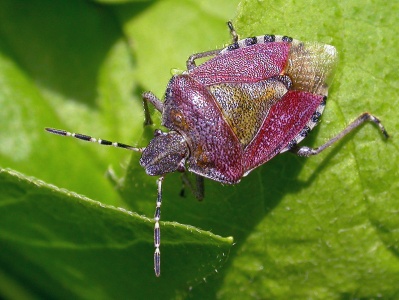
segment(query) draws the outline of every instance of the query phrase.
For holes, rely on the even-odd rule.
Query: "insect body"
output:
[[[377,124],[384,135],[389,136],[378,119],[369,113],[364,113],[339,134],[317,149],[305,147],[300,148],[296,145],[308,134],[317,123],[325,107],[328,90],[332,80],[334,68],[337,62],[337,52],[333,46],[317,43],[303,42],[284,36],[264,35],[239,40],[232,24],[227,22],[234,42],[226,48],[192,55],[187,62],[187,71],[172,77],[168,84],[163,102],[150,92],[144,92],[146,123],[151,123],[146,101],[150,102],[162,115],[162,125],[169,129],[169,132],[155,131],[154,137],[146,148],[138,148],[123,144],[100,140],[85,135],[72,133],[62,130],[46,128],[49,132],[107,145],[111,145],[135,151],[142,152],[140,163],[149,175],[158,176],[158,194],[155,215],[154,242],[155,246],[154,267],[156,276],[160,276],[160,210],[162,199],[162,182],[165,174],[176,171],[183,172],[187,169],[197,175],[196,197],[203,198],[203,176],[222,183],[233,184],[237,183],[253,169],[263,164],[278,154],[289,150],[301,156],[308,156],[317,154],[367,120]],[[194,63],[197,58],[214,56],[199,66]],[[192,187],[190,183],[184,179],[187,184]]]

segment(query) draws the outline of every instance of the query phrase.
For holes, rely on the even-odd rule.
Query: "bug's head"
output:
[[[143,152],[140,161],[140,165],[144,167],[148,175],[154,176],[176,171],[184,171],[185,167],[184,166],[185,161],[189,154],[189,150],[184,137],[175,131],[168,132],[166,133],[159,130],[156,130],[153,138]]]

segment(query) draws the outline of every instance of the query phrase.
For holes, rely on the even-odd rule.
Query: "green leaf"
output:
[[[9,298],[128,298],[259,299],[310,298],[314,299],[397,298],[399,275],[398,249],[399,207],[397,131],[398,83],[398,3],[377,1],[244,1],[237,7],[238,1],[184,1],[170,0],[116,5],[79,1],[30,1],[22,3],[10,0],[0,3],[0,166],[7,167],[97,200],[105,205],[29,180],[12,172],[2,172],[0,224],[1,251],[0,291]],[[231,41],[225,22],[232,18],[240,37],[271,33],[291,36],[297,39],[332,44],[338,49],[340,60],[321,123],[302,144],[317,147],[340,131],[363,111],[369,111],[381,118],[392,138],[386,141],[372,124],[366,124],[318,156],[306,159],[288,153],[278,156],[246,177],[237,186],[224,186],[207,179],[205,200],[199,203],[187,192],[187,198],[178,197],[182,184],[178,174],[165,177],[162,220],[179,222],[162,224],[162,277],[157,279],[152,275],[152,223],[126,210],[152,217],[156,198],[155,179],[146,175],[138,163],[139,155],[134,152],[128,165],[130,153],[48,135],[43,130],[47,125],[141,146],[146,146],[155,127],[142,129],[143,116],[140,93],[149,89],[161,98],[173,68],[185,69],[185,62],[190,54],[219,48]],[[228,252],[230,240],[212,236],[197,227],[224,236],[233,236],[235,243],[225,266],[219,257]],[[109,165],[122,180],[115,183],[103,176]],[[208,277],[203,284],[198,284],[201,278],[213,273],[216,268],[219,275]],[[154,113],[154,119],[159,126],[159,114]],[[108,205],[125,208],[117,210]]]
[[[169,298],[186,295],[189,289],[220,269],[227,258],[232,238],[222,238],[196,228],[176,223],[162,223],[162,277],[156,279],[153,269],[153,223],[132,213],[128,202],[117,192],[122,181],[104,176],[108,168],[120,179],[126,171],[130,152],[118,149],[109,149],[50,135],[44,131],[44,127],[56,127],[137,145],[143,132],[142,103],[135,70],[136,61],[129,39],[121,30],[121,21],[115,17],[115,7],[80,1],[31,1],[27,2],[3,1],[0,5],[0,107],[1,124],[0,139],[0,166],[13,169],[55,185],[38,184],[13,171],[2,173],[0,200],[3,208],[0,223],[1,240],[0,269],[0,294],[12,299],[31,298],[129,298],[133,295],[138,298]],[[155,178],[150,178],[151,184],[134,180],[128,185],[136,187],[127,199],[148,204],[149,210],[143,213],[153,216],[156,197],[145,198],[147,193],[155,191]],[[128,7],[133,17],[146,9],[144,5],[132,5]],[[55,186],[61,187],[100,201],[94,203],[86,198],[67,192],[61,192]],[[137,165],[139,156],[135,152],[131,158]],[[140,169],[137,178],[145,176],[144,170]],[[142,193],[141,186],[146,186],[146,193]]]
[[[127,139],[136,128],[141,128],[141,119],[131,119],[130,110],[141,110],[141,104],[133,101],[129,98],[132,88],[133,73],[130,54],[109,11],[78,1],[74,4],[66,4],[62,1],[47,1],[40,5],[36,0],[25,3],[4,0],[0,5],[0,99],[2,124],[0,135],[0,162],[3,167],[10,167],[57,185],[72,190],[113,205],[123,205],[113,187],[103,175],[110,162],[117,166],[121,160],[106,149],[85,150],[73,141],[62,141],[44,132],[44,127],[61,127],[103,135],[112,136],[116,139]],[[128,153],[124,153],[126,161]]]
[[[300,40],[325,42],[336,46],[341,57],[334,82],[329,94],[325,113],[319,126],[302,144],[317,147],[341,130],[362,112],[369,111],[381,118],[392,137],[387,143],[374,125],[367,124],[318,156],[306,159],[286,154],[277,157],[252,173],[232,193],[223,211],[232,224],[231,229],[237,245],[231,254],[228,267],[223,268],[223,280],[214,283],[214,295],[222,299],[310,299],[397,298],[399,293],[398,230],[399,226],[398,147],[395,133],[398,129],[396,118],[398,103],[398,74],[399,58],[396,54],[398,42],[397,16],[399,8],[398,2],[387,3],[379,1],[322,2],[318,1],[244,1],[241,6],[235,23],[237,31],[242,37],[270,33],[292,36]],[[210,287],[201,286],[193,291],[193,298],[202,299],[209,295]],[[240,215],[238,221],[233,213]]]
[[[227,257],[231,241],[200,230],[196,228],[175,223],[163,223],[162,253],[165,260],[163,264],[169,275],[159,280],[154,276],[152,268],[152,256],[153,246],[152,239],[153,221],[123,209],[105,205],[81,196],[24,176],[15,172],[0,169],[0,242],[2,246],[0,261],[5,277],[18,283],[23,289],[28,290],[35,296],[57,298],[126,298],[131,294],[140,299],[158,297],[161,293],[168,298],[173,296],[176,290],[168,288],[172,285],[177,286],[194,284],[220,267]],[[4,295],[10,294],[3,278],[0,277],[0,287]],[[156,288],[142,288],[148,285]],[[18,294],[11,294],[12,299]]]

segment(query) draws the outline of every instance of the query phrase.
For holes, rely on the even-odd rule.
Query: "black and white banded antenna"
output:
[[[155,249],[154,256],[154,268],[155,274],[158,278],[160,275],[160,236],[160,225],[159,223],[161,215],[162,191],[162,183],[165,176],[160,176],[157,181],[157,199],[155,212],[154,217],[155,224],[154,227],[154,245]],[[108,140],[98,139],[88,135],[77,133],[72,133],[65,130],[58,129],[52,128],[44,128],[47,132],[58,135],[68,137],[72,137],[81,140],[89,142],[97,143],[101,145],[112,146],[142,153],[145,149],[145,147],[141,148],[133,146],[118,142],[112,142]]]
[[[112,142],[108,140],[94,138],[94,137],[83,134],[77,133],[72,133],[64,130],[52,128],[45,128],[46,131],[57,135],[76,138],[77,139],[89,142],[97,143],[102,145],[109,146],[113,146],[118,148],[122,148],[138,152],[143,152],[145,148],[139,148],[118,142]]]

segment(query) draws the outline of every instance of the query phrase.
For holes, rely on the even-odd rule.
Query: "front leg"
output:
[[[145,116],[145,120],[144,124],[146,125],[150,125],[153,124],[150,114],[148,104],[147,102],[150,102],[158,111],[162,113],[163,111],[163,102],[158,98],[151,92],[144,92],[142,95],[143,100],[144,112]]]

